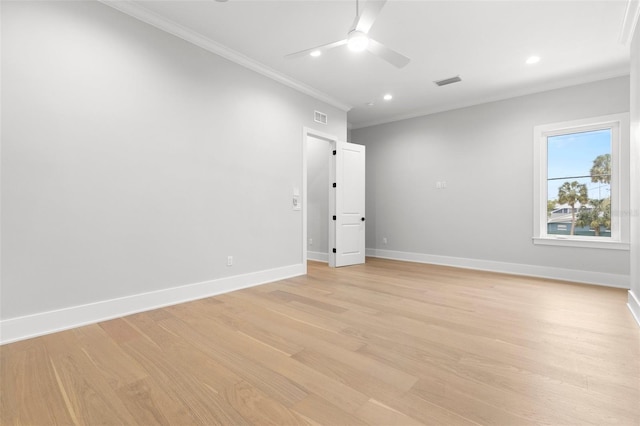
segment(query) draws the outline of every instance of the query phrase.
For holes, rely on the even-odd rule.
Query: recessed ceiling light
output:
[[[526,60],[526,64],[535,64],[539,62],[541,58],[538,56],[531,56]]]
[[[315,57],[317,57],[321,55],[323,53],[319,50],[315,50],[311,52],[310,51],[310,56]]]
[[[392,99],[394,97],[390,94],[385,94],[383,98],[386,101],[388,101]]]

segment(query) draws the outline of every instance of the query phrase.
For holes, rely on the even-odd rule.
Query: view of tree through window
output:
[[[605,237],[611,237],[611,172],[612,130],[606,129],[574,133],[569,133],[547,137],[547,234],[574,235]]]

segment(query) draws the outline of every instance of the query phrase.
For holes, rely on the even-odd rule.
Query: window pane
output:
[[[586,132],[571,133],[547,137],[547,233],[551,234],[611,237],[611,169],[612,133],[611,128]]]

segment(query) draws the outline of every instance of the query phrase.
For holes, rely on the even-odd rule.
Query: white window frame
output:
[[[605,249],[629,250],[629,215],[623,212],[629,212],[629,113],[623,113],[565,122],[542,125],[534,127],[534,228],[533,243],[539,245],[545,245],[579,247]],[[556,235],[547,233],[547,177],[547,137],[567,134],[584,132],[607,129],[612,129],[611,150],[612,163],[611,190],[611,237]]]

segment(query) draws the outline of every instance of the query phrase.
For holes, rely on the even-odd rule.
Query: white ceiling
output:
[[[318,90],[351,107],[347,117],[353,128],[544,90],[629,74],[629,46],[619,42],[627,5],[627,0],[541,0],[531,1],[445,0],[388,0],[368,34],[379,41],[412,59],[404,69],[398,69],[367,52],[356,54],[343,47],[334,49],[317,58],[308,57],[285,59],[287,54],[344,38],[355,17],[355,0],[321,1],[288,0],[272,1],[231,0],[224,2],[209,0],[142,0],[134,2],[161,16],[268,67],[289,78]],[[432,81],[460,75],[463,82],[438,88]],[[524,63],[530,55],[540,55],[541,61],[533,66]],[[393,93],[393,101],[382,101],[384,93]]]

